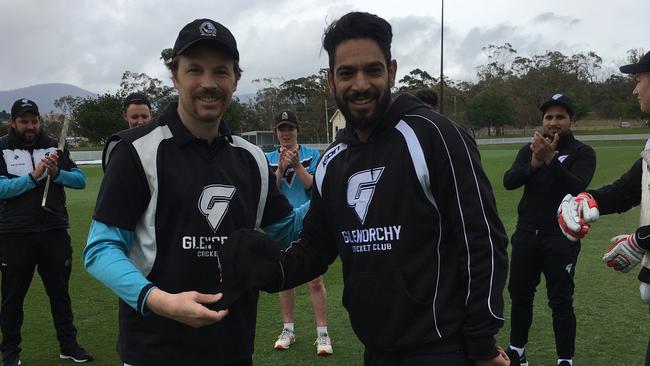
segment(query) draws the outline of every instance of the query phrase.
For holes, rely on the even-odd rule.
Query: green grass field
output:
[[[594,227],[587,240],[583,241],[582,250],[576,272],[575,310],[578,318],[576,365],[642,365],[649,327],[648,307],[639,300],[636,270],[626,274],[615,273],[602,264],[600,257],[609,244],[609,238],[619,233],[631,232],[638,226],[638,208],[628,213],[603,217]],[[336,261],[325,276],[329,300],[329,327],[335,354],[328,358],[316,358],[313,344],[315,333],[308,292],[304,285],[297,290],[296,322],[298,342],[288,351],[278,352],[271,349],[281,327],[277,295],[261,294],[259,307],[255,359],[255,365],[362,365],[362,347],[351,330],[346,313],[341,305],[342,285],[340,262]],[[88,275],[82,265],[81,256],[101,176],[101,169],[97,166],[83,168],[88,177],[88,187],[82,191],[68,190],[68,207],[71,218],[71,234],[75,251],[72,279],[70,284],[76,325],[79,331],[79,341],[96,356],[95,365],[121,365],[115,351],[117,328],[117,299],[109,290]],[[58,359],[58,349],[49,311],[49,304],[40,279],[36,275],[26,301],[21,360],[25,366],[72,364]],[[482,146],[483,164],[492,182],[501,217],[510,236],[516,222],[516,206],[523,191],[506,192],[501,185],[502,174],[510,166],[519,146]],[[607,142],[592,144],[597,150],[598,167],[590,187],[597,187],[612,181],[629,168],[638,155],[644,143],[636,142]],[[542,281],[535,304],[535,315],[527,351],[528,358],[532,365],[554,365],[556,356],[549,309],[546,305],[545,285]],[[497,339],[501,345],[507,346],[509,324],[507,320]],[[509,319],[509,300],[506,292],[505,316]]]

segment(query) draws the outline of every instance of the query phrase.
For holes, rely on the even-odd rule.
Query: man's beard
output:
[[[341,98],[335,93],[335,97],[338,108],[340,109],[347,123],[351,125],[356,130],[365,131],[375,126],[377,120],[381,118],[388,109],[391,99],[391,95],[389,87],[387,85],[382,95],[377,95],[378,93],[369,90],[363,93],[352,93]],[[346,101],[357,99],[360,98],[377,99],[377,103],[375,109],[370,114],[362,116],[355,116],[348,107]]]
[[[15,134],[16,136],[23,144],[28,145],[34,144],[38,136],[38,130],[21,131],[15,130]],[[26,132],[30,132],[34,134],[30,137],[25,136]]]

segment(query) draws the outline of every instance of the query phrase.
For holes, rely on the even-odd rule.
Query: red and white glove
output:
[[[629,271],[641,262],[646,251],[637,244],[636,233],[627,235],[619,235],[611,239],[613,244],[607,249],[602,258],[603,262],[607,264],[608,267],[613,267],[614,270],[623,272],[625,273]]]
[[[599,217],[599,211],[596,201],[589,193],[583,192],[574,197],[568,194],[564,197],[558,209],[557,217],[559,226],[567,239],[574,241],[584,238],[590,229],[590,223],[597,221]]]

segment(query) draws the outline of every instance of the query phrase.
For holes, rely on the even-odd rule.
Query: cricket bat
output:
[[[68,117],[65,115],[63,122],[60,135],[59,137],[57,150],[63,153],[65,145],[67,134],[68,129],[70,121]],[[47,206],[47,200],[49,189],[51,182],[50,174],[49,176],[48,174],[41,204],[42,208],[47,211],[53,213],[53,210]]]

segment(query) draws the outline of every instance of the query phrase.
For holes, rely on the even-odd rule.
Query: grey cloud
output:
[[[398,63],[398,80],[415,68],[419,68],[428,72],[434,77],[439,71],[440,47],[440,21],[434,17],[416,16],[408,16],[408,17],[388,19],[392,26],[394,35],[392,51],[393,57]]]
[[[476,27],[472,28],[459,42],[454,45],[450,45],[454,62],[454,69],[456,76],[467,80],[474,77],[476,72],[476,67],[484,63],[486,57],[483,48],[492,45],[502,45],[509,42],[517,50],[517,46],[527,42],[525,37],[518,34],[518,28],[508,24],[499,24],[497,26],[485,29]]]
[[[165,3],[149,0],[133,2],[107,2],[50,0],[1,3],[0,13],[13,15],[0,21],[0,34],[12,34],[12,37],[3,37],[3,55],[0,59],[0,90],[10,89],[48,82],[61,82],[72,83],[98,93],[117,90],[121,76],[125,70],[145,73],[168,81],[168,73],[159,58],[161,50],[172,46],[178,32],[183,25],[197,18],[210,18],[225,24],[237,35],[246,26],[249,19],[264,19],[275,9],[286,11],[287,1],[246,0],[235,2],[221,2],[217,7],[213,1],[193,1],[191,7],[176,1]]]
[[[554,22],[565,23],[570,25],[574,25],[579,24],[581,20],[577,18],[569,16],[564,16],[558,15],[552,12],[543,12],[538,15],[532,19],[532,23],[536,24],[550,22]]]
[[[321,43],[320,38],[323,28],[322,21],[292,21],[281,27],[262,29],[251,26],[239,35],[241,46],[241,64],[244,70],[238,89],[243,93],[249,93],[264,85],[254,85],[252,80],[270,77],[282,77],[286,80],[318,73],[319,65],[326,66],[326,54],[321,59]]]
[[[534,55],[543,54],[550,50],[562,52],[567,55],[579,52],[584,49],[583,45],[569,43],[554,37],[550,37],[546,34],[525,32],[522,28],[506,24],[500,24],[494,27],[482,28],[476,27],[470,30],[457,45],[457,47],[449,46],[453,49],[451,57],[452,61],[446,62],[447,65],[451,65],[450,70],[451,76],[458,79],[467,80],[475,79],[477,67],[487,62],[487,54],[481,48],[491,45],[499,46],[509,42],[517,52],[514,56],[529,57]]]
[[[123,71],[144,72],[169,84],[169,73],[159,59],[161,50],[172,46],[180,27],[193,19],[207,17],[223,23],[234,33],[239,45],[244,73],[238,91],[242,93],[254,92],[258,86],[250,83],[255,78],[281,76],[287,79],[313,74],[327,65],[327,55],[321,51],[321,38],[324,27],[350,10],[370,10],[389,20],[394,30],[393,54],[398,63],[398,78],[417,67],[438,75],[440,60],[440,21],[434,16],[417,15],[403,16],[405,8],[418,15],[427,3],[411,0],[396,4],[385,0],[334,0],[325,3],[317,0],[246,0],[223,2],[208,0],[194,0],[190,3],[179,0],[98,1],[84,0],[40,0],[0,1],[0,14],[6,15],[0,25],[0,32],[3,36],[0,60],[0,91],[49,82],[66,82],[100,93],[117,90]],[[476,66],[485,62],[485,55],[480,48],[490,44],[511,43],[518,51],[518,55],[526,56],[552,49],[568,53],[593,49],[606,59],[605,51],[623,54],[625,50],[642,44],[642,32],[626,32],[631,36],[624,41],[612,41],[609,35],[618,34],[620,25],[612,26],[583,7],[574,11],[568,4],[563,10],[569,15],[559,15],[553,12],[504,14],[486,11],[484,20],[492,23],[467,29],[467,19],[451,14],[445,32],[445,73],[456,79],[468,80],[474,77]],[[595,29],[603,33],[603,37],[593,37]],[[465,2],[462,7],[472,8],[471,2]],[[580,14],[584,21],[570,14]],[[607,14],[609,19],[618,13]],[[506,19],[513,23],[500,23]]]

